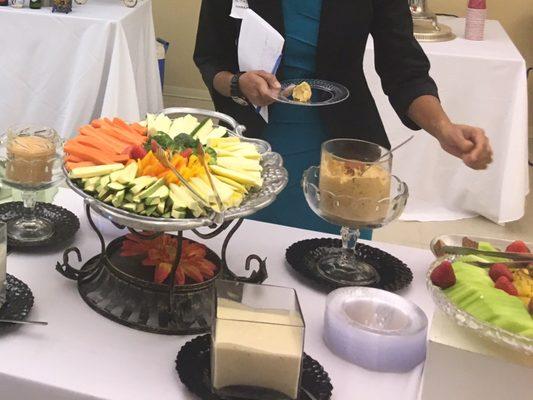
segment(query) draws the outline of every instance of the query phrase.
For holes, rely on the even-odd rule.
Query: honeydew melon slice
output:
[[[459,308],[469,313],[476,318],[515,333],[530,337],[533,337],[533,319],[520,299],[494,287],[494,283],[488,275],[488,270],[474,266],[464,262],[455,262],[453,266],[456,277],[456,285],[444,290],[449,299]]]

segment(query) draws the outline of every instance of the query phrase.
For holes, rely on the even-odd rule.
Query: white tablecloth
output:
[[[8,334],[0,335],[0,400],[71,400],[105,399],[110,400],[158,400],[195,399],[180,382],[174,369],[174,361],[180,347],[192,337],[157,335],[134,330],[115,323],[101,316],[88,307],[79,296],[75,282],[67,280],[54,270],[55,264],[61,257],[61,252],[31,254],[14,252],[8,256],[8,272],[28,283],[35,296],[35,305],[29,318],[50,322],[46,327],[24,326]],[[328,350],[321,338],[326,295],[306,285],[285,263],[284,256],[287,247],[299,240],[325,236],[322,234],[247,220],[230,243],[228,258],[230,264],[241,265],[248,254],[255,253],[268,258],[269,284],[293,287],[297,290],[306,323],[305,351],[323,365],[332,379],[334,400],[416,399],[422,375],[422,364],[405,374],[377,373],[365,370],[340,359]],[[414,283],[400,294],[418,304],[431,319],[434,307],[425,288],[425,272],[432,259],[430,251],[373,243],[400,258],[410,266],[414,274]],[[82,200],[67,189],[61,189],[55,201],[81,216],[81,229],[77,234],[73,245],[79,247],[85,260],[99,252],[99,244],[82,211]],[[119,232],[103,221],[109,238]],[[217,252],[221,244],[220,238],[208,243]]]
[[[416,139],[394,156],[394,172],[408,183],[411,197],[401,218],[405,220],[452,220],[479,214],[498,223],[503,223],[519,219],[524,215],[525,197],[529,190],[527,158],[528,132],[526,63],[498,21],[487,21],[485,41],[477,42],[464,40],[464,19],[440,18],[440,22],[450,25],[459,38],[449,42],[421,44],[432,63],[431,74],[439,86],[441,100],[450,117],[454,122],[483,127],[490,138],[495,152],[493,165],[485,172],[475,172],[462,165],[461,161],[444,153],[437,142],[429,135],[421,132],[416,134]],[[365,59],[365,72],[392,144],[397,143],[413,133],[400,122],[382,91],[379,79],[374,69],[373,56],[373,44],[370,40]]]
[[[0,47],[2,54],[0,58],[0,131],[4,131],[10,125],[21,123],[41,124],[55,128],[64,137],[72,136],[78,126],[100,116],[119,116],[130,121],[137,121],[148,112],[160,111],[163,106],[157,59],[151,0],[142,1],[136,8],[127,8],[121,1],[91,0],[85,6],[74,5],[71,14],[51,13],[50,7],[37,10],[0,7]]]

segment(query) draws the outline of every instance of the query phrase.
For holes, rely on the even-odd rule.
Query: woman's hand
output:
[[[240,90],[249,102],[257,106],[267,106],[274,103],[280,92],[281,86],[275,75],[262,71],[250,71],[241,75],[239,81]]]
[[[489,140],[481,128],[464,125],[458,125],[451,123],[447,123],[441,128],[436,136],[440,143],[442,148],[447,152],[457,157],[462,159],[465,164],[471,168],[478,170],[486,169],[492,161],[493,153]]]
[[[408,115],[412,120],[438,140],[442,148],[449,153],[463,160],[464,163],[471,168],[478,170],[486,169],[488,165],[492,162],[493,153],[489,140],[481,128],[464,125],[453,124],[443,110],[439,100],[435,96],[425,95],[419,97],[413,101],[408,110]]]

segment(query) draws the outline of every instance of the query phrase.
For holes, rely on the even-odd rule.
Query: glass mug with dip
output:
[[[344,285],[365,286],[377,284],[380,278],[374,267],[358,258],[355,251],[361,228],[372,229],[382,227],[398,217],[404,209],[408,196],[407,185],[391,174],[393,156],[389,150],[376,144],[356,139],[334,139],[323,143],[320,167],[312,167],[305,171],[302,183],[306,200],[314,212],[328,222],[341,226],[342,248],[329,248],[321,256],[318,263],[318,271],[323,277],[336,283]]]
[[[64,177],[61,170],[62,150],[61,139],[53,129],[44,127],[22,126],[16,126],[8,129],[7,134],[2,137],[0,152],[0,174],[4,184],[22,191],[22,197],[24,209],[22,217],[11,219],[8,223],[8,236],[20,241],[38,241],[46,239],[53,235],[54,231],[53,225],[47,220],[35,215],[36,197],[37,191],[47,189],[59,183]]]
[[[213,390],[218,396],[225,397],[249,399],[294,400],[298,398],[302,368],[305,326],[297,295],[294,289],[273,286],[248,284],[239,282],[218,280],[216,284],[215,319],[212,325],[211,364],[211,378]]]

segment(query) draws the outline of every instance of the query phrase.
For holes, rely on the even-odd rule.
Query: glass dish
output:
[[[35,216],[36,192],[50,188],[60,183],[64,177],[62,173],[62,143],[58,134],[52,128],[22,125],[9,128],[0,141],[0,174],[3,184],[22,191],[22,198],[24,205],[24,212],[22,217],[10,220],[8,224],[8,236],[19,241],[36,242],[50,238],[54,233],[53,225],[46,219]]]
[[[440,288],[432,284],[430,277],[433,270],[445,260],[455,261],[456,257],[450,256],[439,258],[432,263],[426,274],[426,285],[431,296],[437,307],[449,317],[457,324],[470,330],[475,333],[492,341],[498,344],[506,346],[516,351],[530,355],[533,355],[533,338],[524,337],[478,319],[457,307],[446,295]]]
[[[374,229],[384,226],[398,217],[405,207],[408,197],[408,189],[406,184],[390,174],[392,162],[392,154],[386,149],[373,143],[352,139],[333,139],[322,144],[322,158],[320,167],[314,166],[304,172],[302,183],[305,197],[311,209],[319,216],[328,222],[342,227],[341,232],[343,247],[332,252],[321,260],[319,268],[324,277],[342,285],[354,285],[365,286],[379,284],[379,276],[372,266],[358,259],[355,254],[355,247],[360,235],[360,228]]]
[[[228,396],[249,399],[264,399],[277,400],[298,399],[302,366],[305,327],[297,295],[294,289],[263,285],[256,285],[220,280],[216,282],[215,320],[212,326],[212,344],[211,379],[214,392],[223,397]]]
[[[338,83],[315,79],[294,79],[281,82],[281,90],[279,96],[275,99],[277,102],[294,105],[312,107],[333,105],[344,101],[349,97],[350,93],[346,87]],[[312,96],[309,102],[305,102],[297,101],[292,98],[292,89],[303,82],[307,82],[310,86],[312,91]]]
[[[197,116],[210,117],[231,127],[232,131],[227,131],[231,135],[241,137],[241,141],[254,144],[261,155],[263,185],[259,190],[251,191],[246,197],[239,207],[230,208],[224,212],[224,221],[247,217],[271,204],[288,183],[288,172],[283,166],[283,160],[279,154],[271,151],[271,147],[266,141],[242,137],[246,128],[227,115],[212,111],[189,108],[170,108],[163,111],[165,114],[174,116],[191,114]],[[213,215],[199,218],[179,219],[147,217],[131,213],[100,201],[82,190],[67,177],[66,181],[69,187],[82,197],[89,203],[94,211],[104,217],[118,224],[135,229],[158,232],[167,231],[188,230],[213,225]],[[69,173],[63,168],[66,177]]]

